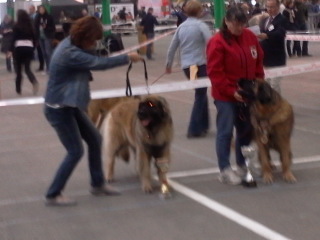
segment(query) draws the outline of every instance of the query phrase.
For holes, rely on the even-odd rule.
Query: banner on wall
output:
[[[123,9],[124,6],[126,8],[126,12],[127,16],[128,14],[133,16],[134,14],[134,4],[126,3],[121,3],[117,4],[110,4],[110,14],[111,20],[113,20],[117,18],[119,11]],[[102,5],[97,3],[95,7],[102,8]]]
[[[155,10],[154,11],[153,15],[157,17],[159,17],[163,16],[162,7],[163,0],[139,0],[138,3],[138,9],[142,9],[141,8],[143,5],[146,9],[146,12],[148,8],[151,7]]]

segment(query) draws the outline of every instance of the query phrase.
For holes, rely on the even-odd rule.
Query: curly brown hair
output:
[[[70,33],[71,43],[82,49],[87,49],[91,47],[95,42],[96,41],[102,39],[103,35],[103,30],[102,26],[100,22],[96,17],[91,16],[88,16],[81,18],[74,22],[71,28]]]

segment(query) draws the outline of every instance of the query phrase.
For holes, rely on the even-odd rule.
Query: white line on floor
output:
[[[171,172],[166,175],[170,178],[178,178],[194,176],[210,174],[218,173],[219,172],[219,168],[215,167],[216,168],[210,168],[193,170],[185,171]],[[293,159],[293,164],[311,163],[320,161],[320,155],[316,155],[314,156],[297,158]],[[276,161],[273,163],[277,166],[281,165],[279,161]]]
[[[174,181],[171,178],[187,177],[201,175],[210,174],[219,172],[219,168],[210,168],[206,169],[201,169],[188,171],[174,172],[168,174],[168,178],[169,183],[173,189],[178,192],[206,207],[236,223],[264,238],[268,239],[277,240],[286,240],[290,239],[286,237],[241,214],[201,194]],[[316,162],[320,161],[320,155],[314,155],[316,156],[305,157],[293,159],[293,164],[309,163]],[[279,161],[276,165],[280,165]]]
[[[206,207],[221,215],[238,224],[264,238],[268,239],[277,240],[288,240],[290,239],[280,234],[245,216],[217,202],[205,196],[174,181],[170,179],[169,184],[178,192]]]

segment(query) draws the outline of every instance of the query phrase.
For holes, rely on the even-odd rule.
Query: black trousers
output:
[[[31,47],[16,47],[14,51],[14,56],[16,75],[16,93],[21,94],[22,74],[22,70],[24,66],[25,72],[29,80],[32,84],[36,84],[37,82],[36,78],[32,71],[31,70],[30,65],[31,67],[31,62],[33,58],[34,49]]]

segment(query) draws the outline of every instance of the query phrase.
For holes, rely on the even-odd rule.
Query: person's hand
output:
[[[264,40],[268,38],[267,34],[266,33],[262,33],[258,35],[257,34],[257,38],[261,40]]]
[[[234,94],[235,99],[240,102],[244,102],[244,100],[240,94],[236,91]]]
[[[172,68],[170,67],[166,67],[166,72],[167,74],[171,74],[172,72]]]
[[[137,53],[135,52],[131,52],[133,53],[129,53],[127,54],[130,60],[130,61],[135,62],[142,61],[143,59],[143,57]]]
[[[11,53],[10,51],[6,53],[6,57],[9,58],[13,57],[12,56],[12,51]]]

